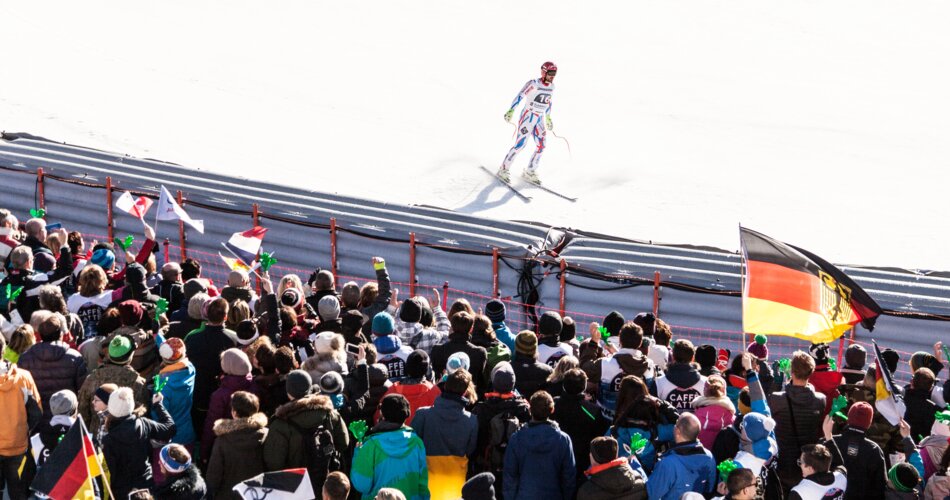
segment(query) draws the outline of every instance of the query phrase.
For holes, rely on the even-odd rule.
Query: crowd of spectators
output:
[[[437,289],[399,301],[383,258],[372,258],[375,282],[335,284],[333,273],[317,269],[305,280],[291,273],[275,279],[261,270],[258,290],[246,271],[233,270],[225,283],[212,283],[195,259],[157,264],[155,232],[145,223],[144,242],[135,254],[107,242],[86,242],[82,234],[53,228],[37,217],[21,224],[12,212],[0,209],[0,260],[4,261],[0,291],[0,485],[9,499],[29,498],[31,482],[67,431],[81,418],[90,431],[106,472],[103,486],[113,498],[242,498],[240,484],[264,472],[306,468],[316,497],[332,499],[678,499],[682,498],[773,499],[947,498],[950,493],[950,413],[946,412],[943,346],[902,359],[898,352],[885,348],[879,364],[859,345],[850,345],[838,370],[823,343],[793,354],[786,366],[771,358],[764,338],[733,354],[708,345],[677,337],[666,322],[650,313],[611,312],[580,331],[574,320],[549,311],[538,316],[534,330],[512,331],[502,300],[473,305],[461,298],[445,309]],[[894,424],[877,410],[877,369],[892,373],[907,362],[914,378],[900,390],[907,407],[902,419]],[[847,403],[842,409],[832,402],[841,395]]]

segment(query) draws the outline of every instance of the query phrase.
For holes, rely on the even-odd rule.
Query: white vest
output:
[[[557,346],[553,347],[543,344],[538,344],[538,352],[539,362],[549,365],[553,368],[562,357],[573,355],[573,349],[567,343],[559,343]]]
[[[596,402],[600,408],[603,415],[609,420],[613,420],[616,409],[616,403],[619,391],[621,381],[625,374],[617,361],[612,357],[599,360],[601,368],[601,377],[598,382],[599,388]]]
[[[686,411],[693,412],[692,401],[697,398],[703,395],[706,383],[706,378],[701,376],[698,382],[691,386],[684,388],[679,388],[665,376],[656,379],[657,393],[658,397],[668,402],[674,406],[680,414]]]
[[[791,490],[798,493],[803,500],[838,500],[843,499],[847,483],[847,478],[839,472],[834,472],[835,480],[832,485],[826,486],[820,485],[808,479],[804,479],[796,486]]]
[[[399,381],[406,377],[405,366],[408,355],[412,353],[413,349],[409,346],[403,345],[395,352],[384,355],[379,358],[377,362],[386,366],[389,374],[389,380],[394,381]]]

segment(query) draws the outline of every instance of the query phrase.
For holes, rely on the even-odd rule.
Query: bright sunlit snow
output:
[[[435,205],[490,217],[539,221],[644,240],[738,248],[738,223],[812,251],[833,262],[950,270],[947,190],[950,136],[949,4],[944,2],[700,0],[612,2],[511,1],[216,2],[165,0],[161,2],[5,2],[0,5],[0,129],[33,133],[60,141],[170,161],[197,168],[393,202]],[[475,167],[497,168],[511,144],[513,128],[501,119],[516,93],[547,59],[559,64],[552,114],[556,132],[570,140],[572,159],[564,142],[550,135],[539,173],[546,185],[581,199],[575,204],[527,187],[534,200],[525,204]],[[516,173],[529,161],[531,143],[516,160]]]

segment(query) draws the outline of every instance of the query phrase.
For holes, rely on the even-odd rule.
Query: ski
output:
[[[479,168],[486,172],[509,189],[516,195],[526,202],[531,202],[531,197],[524,194],[516,188],[509,182],[507,182],[500,178],[496,173],[491,171],[482,165],[480,165]]]
[[[564,194],[542,185],[531,183],[533,182],[528,182],[528,185],[542,190],[554,195],[571,202],[576,202],[578,198],[568,196]]]

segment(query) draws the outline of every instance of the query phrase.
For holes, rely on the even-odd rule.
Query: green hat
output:
[[[130,362],[135,348],[134,342],[130,337],[122,335],[117,335],[109,342],[108,354],[110,361],[116,364],[125,364]]]

